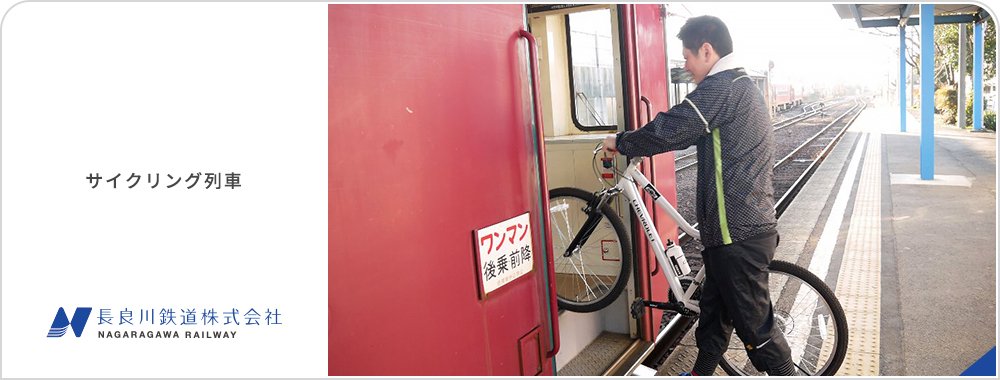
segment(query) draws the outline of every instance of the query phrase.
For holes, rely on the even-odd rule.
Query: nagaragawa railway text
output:
[[[177,331],[98,331],[98,338],[176,338],[180,338],[182,335]],[[203,339],[220,338],[235,338],[236,331],[184,331],[183,338],[199,338]]]

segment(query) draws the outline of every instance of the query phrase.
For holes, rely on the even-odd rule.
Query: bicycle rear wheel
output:
[[[776,323],[784,334],[792,353],[792,361],[796,368],[798,375],[813,375],[832,376],[839,369],[846,355],[848,340],[848,328],[845,314],[833,291],[821,280],[806,269],[785,261],[775,260],[770,264],[769,289]],[[743,343],[737,335],[733,334],[729,346],[719,365],[730,375],[753,376],[765,376],[764,372],[758,371],[749,360]]]
[[[592,312],[602,309],[612,303],[623,290],[628,279],[632,258],[629,238],[620,219],[608,204],[587,214],[588,205],[597,200],[595,195],[581,189],[567,187],[550,190],[550,212],[553,238],[555,277],[559,308],[575,312]],[[572,242],[583,230],[586,223],[592,216],[596,222],[593,230],[577,251],[567,252]]]

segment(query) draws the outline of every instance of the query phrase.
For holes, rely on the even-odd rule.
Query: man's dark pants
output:
[[[772,231],[732,244],[705,249],[702,254],[706,271],[706,277],[701,294],[699,323],[696,333],[699,359],[694,370],[700,375],[711,375],[711,373],[698,373],[700,364],[703,371],[707,370],[703,358],[716,358],[710,366],[713,371],[722,353],[726,350],[734,327],[744,346],[752,363],[757,370],[775,374],[791,371],[790,350],[784,336],[775,323],[768,288],[768,267],[773,257],[778,240],[777,232]]]

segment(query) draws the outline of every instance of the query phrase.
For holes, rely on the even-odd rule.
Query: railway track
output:
[[[774,175],[775,196],[777,200],[775,208],[779,218],[791,201],[822,161],[840,140],[854,120],[867,105],[864,101],[856,100],[854,106],[786,155],[775,164]]]

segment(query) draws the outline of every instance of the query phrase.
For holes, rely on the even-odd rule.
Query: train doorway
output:
[[[539,39],[542,103],[549,188],[575,187],[591,191],[601,190],[600,176],[609,176],[609,181],[614,181],[613,170],[599,167],[596,174],[593,152],[599,142],[616,133],[637,128],[646,123],[658,112],[665,111],[669,105],[664,9],[658,5],[598,5],[574,6],[528,5],[528,21],[531,32]],[[636,247],[629,282],[619,298],[610,305],[596,312],[580,313],[563,310],[558,314],[561,348],[556,363],[559,375],[591,375],[614,372],[624,357],[640,355],[651,346],[660,328],[662,312],[647,313],[638,321],[629,315],[631,302],[638,297],[666,300],[669,288],[644,240],[632,238],[631,246]],[[676,203],[673,154],[667,153],[656,157],[643,166],[643,171],[672,203]],[[677,227],[658,209],[654,221],[663,238],[677,241]],[[612,208],[627,221],[633,220],[628,206],[619,200]],[[556,279],[573,276],[573,268],[556,266]],[[616,261],[614,250],[602,250],[600,260]],[[630,221],[625,227],[631,231],[634,227]],[[651,210],[652,201],[646,197],[647,205]]]

